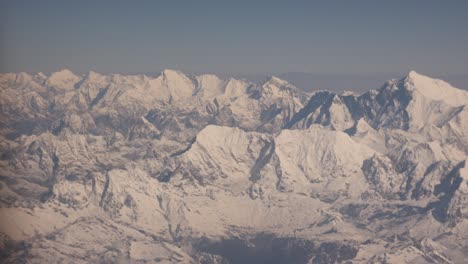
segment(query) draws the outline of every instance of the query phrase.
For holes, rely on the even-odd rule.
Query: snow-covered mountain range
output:
[[[66,69],[52,74],[0,74],[0,259],[6,263],[108,263],[351,263],[463,263],[468,257],[468,169],[466,164],[468,149],[468,92],[412,71],[402,78],[388,81],[381,88],[358,95],[320,91],[308,93],[274,76],[259,84],[236,79],[222,79],[214,75],[188,76],[175,70],[165,70],[157,76],[88,73],[79,76]]]

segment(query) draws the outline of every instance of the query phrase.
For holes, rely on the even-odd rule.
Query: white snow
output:
[[[316,245],[339,242],[360,250],[354,262],[408,263],[429,260],[460,262],[466,249],[468,170],[459,163],[468,161],[468,121],[466,93],[443,82],[412,72],[404,79],[390,81],[382,89],[371,91],[361,96],[339,95],[329,92],[305,93],[284,80],[272,77],[260,84],[234,79],[224,80],[214,75],[189,76],[174,70],[165,70],[158,76],[89,73],[82,77],[65,70],[50,75],[0,74],[1,133],[0,186],[0,244],[17,251],[6,261],[14,262],[24,255],[41,262],[59,259],[68,262],[134,262],[138,263],[167,262],[197,263],[204,257],[221,263],[220,256],[201,255],[191,242],[202,237],[220,241],[224,238],[245,238],[262,232],[281,237],[308,239]],[[9,240],[26,241],[27,249],[11,247]],[[294,117],[296,122],[290,129],[284,129]]]
[[[71,71],[67,69],[65,69],[52,73],[46,81],[46,85],[60,90],[64,89],[66,90],[70,90],[74,89],[74,85],[80,81],[82,77],[79,76],[75,74]]]
[[[455,88],[448,83],[444,81],[437,79],[433,79],[429,77],[419,74],[414,71],[410,71],[405,79],[405,87],[411,91],[414,91],[432,100],[437,101],[442,101],[452,106],[459,106],[468,104],[468,92],[460,89]]]
[[[194,93],[195,87],[194,83],[184,74],[180,72],[174,70],[166,69],[157,78],[149,80],[150,91],[149,89],[150,96],[156,97],[165,102],[169,102],[191,97]]]
[[[198,85],[196,93],[196,95],[207,98],[212,98],[220,95],[224,93],[224,81],[219,78],[215,75],[207,74],[203,74],[205,75],[200,75],[196,77],[196,78]]]

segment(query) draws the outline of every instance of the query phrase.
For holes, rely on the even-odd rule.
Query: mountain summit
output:
[[[466,105],[468,98],[468,92],[463,90],[452,87],[450,84],[442,80],[437,79],[433,79],[429,77],[419,74],[414,71],[410,71],[406,77],[403,80],[405,87],[410,91],[418,93],[426,97],[431,100],[442,101],[453,106],[457,106]]]
[[[63,70],[50,75],[0,74],[0,215],[0,260],[5,263],[62,261],[77,263],[95,262],[236,263],[237,256],[245,256],[242,262],[253,262],[273,259],[286,263],[463,263],[467,247],[468,188],[467,181],[468,135],[467,92],[453,87],[448,83],[410,71],[405,77],[388,81],[381,87],[359,95],[326,91],[305,92],[284,80],[272,77],[260,83],[221,78],[210,74],[195,76],[172,70],[165,70],[157,76],[89,73],[82,76]]]

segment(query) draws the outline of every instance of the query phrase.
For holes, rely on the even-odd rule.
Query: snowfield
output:
[[[67,69],[49,75],[20,73],[0,74],[0,261],[6,263],[433,263],[465,263],[468,258],[468,92],[412,71],[402,78],[388,81],[381,88],[359,95],[321,91],[308,93],[276,77],[257,83],[233,79],[224,80],[214,75],[189,76],[174,70],[165,70],[157,76],[88,73],[80,76]]]

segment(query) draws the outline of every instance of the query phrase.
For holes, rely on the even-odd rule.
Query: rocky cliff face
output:
[[[468,93],[443,82],[412,72],[400,80],[389,81],[380,88],[360,95],[341,95],[326,91],[306,93],[275,76],[259,84],[234,79],[223,80],[213,75],[189,76],[173,70],[166,70],[156,77],[145,76],[103,75],[92,71],[82,77],[64,69],[51,75],[5,74],[0,75],[0,229],[2,260],[8,262],[142,262],[230,263],[268,261],[326,263],[343,262],[412,263],[416,262],[461,263],[466,258],[468,189],[466,163],[468,147],[468,116],[465,108],[468,103]]]

